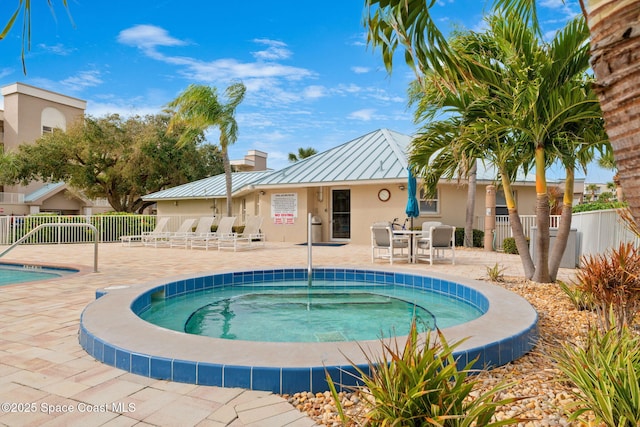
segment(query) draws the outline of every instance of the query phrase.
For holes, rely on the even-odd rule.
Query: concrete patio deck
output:
[[[168,248],[124,247],[119,244],[100,244],[98,259],[98,273],[93,273],[93,245],[18,246],[0,261],[80,267],[83,273],[56,280],[0,287],[0,401],[2,405],[0,424],[7,426],[145,426],[313,426],[315,422],[291,406],[280,396],[264,392],[201,386],[152,379],[131,374],[96,361],[80,347],[77,337],[80,314],[87,304],[95,300],[95,289],[118,285],[130,285],[158,278],[223,269],[274,266],[307,266],[307,246],[268,242],[265,248],[242,252],[222,252]],[[498,264],[508,276],[523,275],[519,256],[475,250],[458,249],[456,253],[456,264],[396,264],[402,268],[437,272],[479,280],[487,275],[487,268]],[[313,247],[313,266],[371,266],[369,246],[346,245],[339,247]],[[573,270],[561,269],[560,278],[573,276]],[[378,260],[376,267],[390,266]]]

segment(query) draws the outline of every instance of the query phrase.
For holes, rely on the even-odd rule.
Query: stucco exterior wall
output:
[[[43,111],[48,110],[46,116],[54,115],[60,118],[54,121],[64,129],[76,120],[83,116],[86,106],[86,102],[81,100],[19,83],[2,87],[2,93],[4,97],[4,146],[6,151],[15,151],[19,145],[26,143],[32,143],[42,135],[43,117]],[[42,187],[42,183],[35,181],[26,186],[4,186],[4,191],[10,193],[20,193],[29,194]]]
[[[268,241],[280,242],[303,243],[307,241],[307,227],[308,213],[321,218],[322,241],[326,242],[339,240],[332,237],[332,191],[350,189],[350,202],[351,214],[350,229],[351,237],[345,241],[355,244],[370,244],[370,227],[372,223],[380,221],[391,221],[396,217],[401,224],[406,216],[407,191],[399,189],[401,184],[396,183],[382,184],[351,185],[343,185],[316,187],[307,187],[257,190],[234,199],[233,212],[237,218],[236,225],[244,224],[245,215],[259,215],[263,217],[262,229]],[[424,214],[414,220],[414,227],[420,227],[423,221],[438,221],[458,227],[463,227],[465,223],[467,187],[454,184],[442,184],[439,193],[439,212],[435,214]],[[160,201],[157,205],[158,215],[209,216],[215,212],[217,216],[224,216],[226,207],[224,199],[208,200],[199,200]],[[291,223],[277,220],[273,216],[272,207],[273,199],[283,195],[295,195],[297,209]],[[535,213],[535,188],[531,186],[518,186],[515,191],[520,214],[530,215]],[[476,198],[475,217],[484,215],[486,184],[478,184]],[[381,189],[388,189],[391,195],[387,201],[379,201],[378,194]]]

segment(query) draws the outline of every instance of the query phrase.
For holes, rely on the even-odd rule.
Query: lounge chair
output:
[[[143,240],[146,236],[159,235],[166,232],[167,225],[170,218],[168,217],[163,217],[158,219],[157,220],[156,227],[152,231],[148,232],[142,232],[141,234],[135,235],[120,236],[120,239],[123,246],[131,246],[135,244],[143,245]]]
[[[240,249],[251,249],[264,246],[265,242],[265,236],[260,230],[264,218],[260,216],[252,216],[247,218],[243,232],[239,234],[224,236],[220,237],[218,241],[218,249],[232,249],[236,251]]]
[[[387,222],[374,223],[370,228],[371,233],[372,263],[377,259],[388,259],[391,265],[397,260],[403,260],[409,262],[411,257],[409,249],[410,245],[410,235],[394,235],[391,223]]]
[[[196,220],[194,219],[185,219],[176,232],[170,232],[160,233],[155,235],[143,236],[142,242],[146,246],[160,247],[161,246],[169,246],[171,238],[186,235],[187,233],[191,233]]]
[[[440,225],[438,226],[431,226],[429,229],[429,236],[426,238],[422,237],[417,240],[416,245],[417,250],[416,259],[428,261],[432,265],[435,258],[444,258],[444,252],[449,249],[452,253],[452,264],[455,264],[455,227],[447,225]]]
[[[211,228],[215,220],[214,216],[202,217],[199,219],[195,230],[183,233],[184,234],[174,235],[169,238],[169,245],[172,247],[181,247],[188,248],[194,238],[204,237],[212,233]]]
[[[211,247],[217,247],[219,239],[225,237],[227,238],[233,235],[233,224],[235,223],[236,217],[224,217],[221,218],[217,227],[216,231],[203,236],[191,238],[190,245],[191,249],[199,248],[203,248],[207,250]]]

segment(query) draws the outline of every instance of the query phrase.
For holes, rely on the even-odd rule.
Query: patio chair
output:
[[[206,217],[201,217],[198,221],[197,225],[194,231],[186,232],[182,234],[178,234],[174,235],[169,238],[169,245],[172,247],[181,247],[188,248],[194,238],[200,237],[204,237],[212,233],[211,228],[215,220],[215,216],[208,216]]]
[[[194,219],[185,219],[176,232],[172,232],[160,233],[155,235],[143,236],[142,242],[146,246],[160,247],[161,246],[169,246],[171,238],[185,235],[193,231],[193,226],[196,220]]]
[[[403,260],[410,261],[410,236],[406,235],[394,235],[391,223],[387,222],[374,223],[370,228],[371,233],[372,263],[377,259],[388,259],[391,265],[397,260]]]
[[[265,236],[260,230],[264,218],[260,216],[252,216],[247,218],[245,227],[242,233],[233,235],[223,236],[218,239],[218,249],[232,249],[236,251],[240,249],[251,249],[264,246],[265,242]]]
[[[152,231],[148,232],[143,232],[138,235],[134,235],[120,236],[121,244],[124,246],[131,246],[134,244],[143,244],[143,240],[146,236],[159,235],[162,233],[166,233],[166,228],[170,217],[163,217],[158,219],[157,218],[156,227]]]
[[[428,261],[432,265],[435,258],[444,258],[444,252],[449,249],[452,253],[452,264],[455,264],[455,227],[447,225],[441,225],[437,226],[431,226],[429,229],[429,238],[422,237],[416,241],[416,260],[423,260]]]
[[[234,235],[233,228],[236,218],[237,217],[222,217],[219,222],[216,231],[203,236],[193,237],[190,242],[190,249],[202,248],[207,250],[211,247],[217,247],[219,239],[224,237],[228,238]]]

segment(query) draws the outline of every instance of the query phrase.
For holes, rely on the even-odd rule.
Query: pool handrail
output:
[[[91,229],[94,233],[94,272],[98,273],[98,231],[96,227],[91,224],[85,223],[47,223],[39,225],[30,231],[2,252],[0,254],[0,258],[31,236],[41,229],[45,228],[62,227],[87,227]]]

